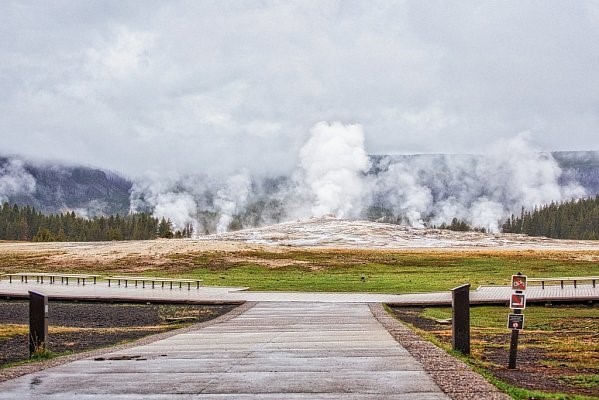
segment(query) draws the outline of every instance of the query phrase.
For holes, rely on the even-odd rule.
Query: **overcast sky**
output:
[[[595,1],[343,1],[74,1],[2,1],[0,5],[0,153],[63,160],[99,166],[136,176],[148,170],[231,171],[242,169],[287,171],[297,165],[299,151],[314,124],[322,120],[362,124],[368,153],[480,153],[492,142],[529,130],[532,144],[543,150],[599,150],[599,2]]]

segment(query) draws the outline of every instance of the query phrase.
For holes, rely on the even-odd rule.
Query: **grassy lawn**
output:
[[[185,275],[200,278],[208,285],[248,286],[253,290],[331,291],[348,292],[383,292],[394,293],[425,292],[447,290],[468,282],[475,288],[480,285],[508,285],[511,274],[521,271],[531,277],[599,275],[599,262],[578,260],[550,253],[508,252],[504,253],[454,252],[445,253],[432,251],[404,252],[344,250],[320,251],[315,250],[305,251],[294,250],[285,252],[242,252],[233,255],[229,253],[191,254],[171,256],[172,261],[182,260],[189,265]]]
[[[599,310],[596,306],[574,305],[549,307],[539,306],[530,306],[524,311],[525,319],[525,329],[520,333],[517,370],[507,370],[510,336],[511,331],[506,328],[508,308],[495,306],[479,306],[471,308],[471,356],[466,360],[490,376],[492,380],[517,399],[575,399],[598,398],[599,388]],[[393,309],[396,315],[413,326],[419,333],[449,350],[451,346],[451,327],[437,322],[451,317],[451,307],[431,307],[427,308]]]
[[[203,279],[206,285],[249,287],[253,290],[360,292],[381,292],[392,293],[425,292],[448,290],[464,283],[469,283],[475,288],[479,285],[507,285],[512,274],[520,271],[531,277],[542,277],[599,275],[599,264],[596,254],[588,258],[588,252],[520,251],[448,251],[322,250],[318,249],[298,250],[277,250],[187,253],[169,254],[157,259],[141,255],[127,257],[102,263],[80,260],[62,260],[59,267],[50,254],[37,257],[26,255],[0,255],[0,273],[33,270],[91,272],[103,274],[129,274],[153,276],[190,277]]]

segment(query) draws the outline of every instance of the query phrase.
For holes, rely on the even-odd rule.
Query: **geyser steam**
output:
[[[364,145],[364,134],[361,125],[319,122],[310,131],[310,137],[300,150],[297,170],[291,175],[272,174],[265,176],[256,176],[247,171],[237,172],[227,176],[208,176],[192,174],[166,179],[156,176],[147,177],[135,183],[131,195],[131,211],[150,211],[160,217],[170,217],[177,229],[191,222],[197,233],[202,234],[263,225],[299,218],[330,215],[340,218],[365,218],[420,227],[449,223],[456,218],[492,232],[498,232],[501,221],[513,213],[518,214],[522,206],[527,207],[584,196],[585,190],[574,182],[560,184],[562,172],[552,156],[531,147],[526,133],[518,135],[510,140],[496,143],[485,156],[448,155],[368,157]]]
[[[363,175],[367,172],[369,165],[368,157],[364,148],[364,136],[362,126],[358,125],[344,125],[339,122],[320,122],[311,129],[311,136],[300,152],[300,173],[304,183],[310,191],[312,200],[311,215],[318,217],[325,215],[333,215],[340,218],[354,217],[359,215],[364,186]]]
[[[584,189],[575,183],[560,186],[561,169],[551,155],[540,152],[529,145],[526,132],[506,141],[494,144],[491,151],[484,156],[452,155],[416,156],[397,159],[389,158],[381,160],[378,167],[384,170],[375,177],[375,199],[382,208],[392,210],[394,216],[400,216],[403,222],[412,226],[437,225],[450,222],[454,217],[492,232],[498,232],[500,222],[512,213],[519,213],[521,207],[531,208],[555,201],[567,200],[585,195]]]
[[[232,221],[235,214],[241,212],[250,194],[251,179],[247,173],[239,173],[228,178],[224,187],[217,190],[216,197],[214,203],[220,214],[216,229],[218,233],[226,232]]]

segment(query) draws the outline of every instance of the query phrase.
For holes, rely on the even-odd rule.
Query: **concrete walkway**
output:
[[[225,322],[126,350],[104,355],[100,358],[80,360],[0,383],[0,399],[191,399],[195,398],[278,399],[338,399],[448,399],[423,368],[389,333],[374,317],[366,304],[288,302],[284,303],[258,303],[245,313]]]

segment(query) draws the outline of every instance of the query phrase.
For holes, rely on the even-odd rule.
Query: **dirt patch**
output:
[[[265,266],[269,268],[279,268],[298,265],[304,266],[309,264],[309,262],[304,260],[282,259],[251,257],[237,257],[234,256],[230,257],[224,257],[224,260],[230,263],[247,263],[256,264],[261,266]]]
[[[585,348],[587,343],[596,343],[597,335],[569,330],[560,332],[552,331],[522,331],[520,338],[518,352],[518,364],[515,370],[508,369],[510,332],[506,330],[501,332],[496,329],[471,328],[472,357],[475,363],[491,372],[494,376],[511,385],[527,389],[556,393],[563,393],[575,395],[597,396],[597,385],[591,385],[587,387],[576,383],[576,379],[568,379],[568,377],[581,377],[585,376],[595,380],[599,373],[599,365],[592,361],[597,354],[587,355],[576,349]],[[413,326],[419,331],[433,336],[447,348],[451,347],[451,325],[423,316],[424,307],[395,307],[392,312],[401,320]],[[566,349],[560,351],[564,343],[579,342],[569,353]],[[590,362],[582,368],[580,362],[586,356],[590,356]],[[589,352],[596,352],[592,345],[587,347]]]
[[[113,345],[181,327],[187,324],[210,320],[230,311],[236,306],[232,305],[209,305],[205,306],[189,305],[159,305],[53,302],[49,302],[49,324],[50,328],[48,348],[51,352],[58,354],[83,351]],[[28,301],[0,301],[0,327],[14,328],[14,335],[8,328],[0,338],[0,366],[29,359],[27,330],[28,318]]]

